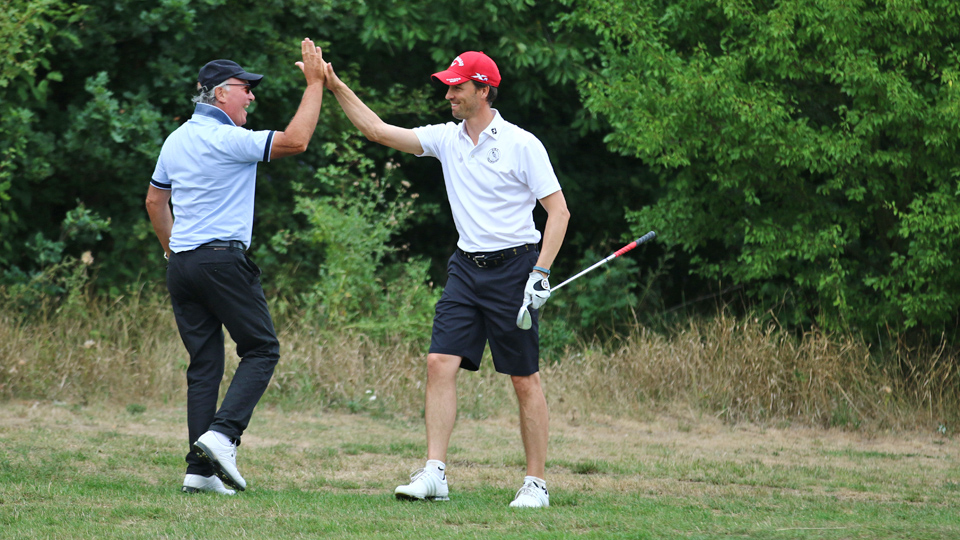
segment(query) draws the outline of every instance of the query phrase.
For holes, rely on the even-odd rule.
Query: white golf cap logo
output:
[[[478,73],[476,73],[473,78],[477,80],[486,82],[488,80],[488,76]]]
[[[463,60],[462,60],[460,56],[457,56],[453,61],[451,64],[451,68],[454,65],[459,65],[457,66],[463,67],[465,64]]]

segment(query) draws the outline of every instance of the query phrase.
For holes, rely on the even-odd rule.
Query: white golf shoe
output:
[[[236,467],[236,445],[231,442],[227,444],[222,443],[213,431],[207,431],[194,443],[199,457],[207,461],[213,466],[215,474],[227,485],[241,491],[245,490],[246,483]]]
[[[194,474],[187,474],[184,479],[183,485],[181,491],[185,493],[189,493],[212,492],[223,495],[235,495],[237,491],[227,489],[222,482],[217,476],[213,475],[206,477]]]
[[[549,507],[549,495],[544,481],[540,479],[528,476],[526,477],[523,485],[517,492],[514,500],[510,503],[509,507],[520,508],[532,508]]]
[[[438,473],[426,468],[417,471],[411,475],[411,480],[409,484],[400,486],[395,489],[395,495],[397,499],[418,500],[449,501],[449,495],[448,486],[444,473]]]

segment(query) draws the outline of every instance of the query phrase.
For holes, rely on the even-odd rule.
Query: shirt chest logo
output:
[[[499,148],[492,148],[487,154],[487,161],[490,163],[495,163],[499,161],[501,155]]]

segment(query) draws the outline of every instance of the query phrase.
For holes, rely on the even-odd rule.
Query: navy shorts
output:
[[[529,330],[518,329],[515,319],[523,302],[523,291],[529,275],[538,258],[538,251],[531,251],[512,258],[493,268],[480,268],[458,250],[448,260],[448,279],[441,298],[437,303],[429,352],[461,357],[461,368],[478,371],[486,342],[489,343],[496,372],[510,375],[527,376],[539,371],[538,312],[532,309],[533,325]]]

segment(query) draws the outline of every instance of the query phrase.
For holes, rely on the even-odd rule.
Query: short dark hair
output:
[[[489,91],[486,100],[489,105],[492,105],[496,99],[498,95],[498,88],[488,84],[480,83],[474,80],[470,80],[478,91],[485,87],[489,89]]]

